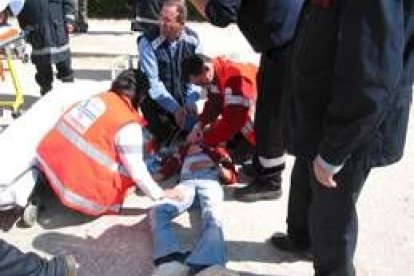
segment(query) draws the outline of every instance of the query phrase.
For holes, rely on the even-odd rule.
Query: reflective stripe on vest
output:
[[[226,88],[225,91],[225,95],[224,104],[227,105],[238,105],[249,108],[251,104],[250,101],[243,96],[239,95],[234,95],[233,96],[232,91],[230,88]]]
[[[59,121],[56,126],[56,130],[81,152],[90,158],[95,162],[103,166],[112,172],[116,172],[124,176],[129,177],[128,173],[123,165],[118,163],[110,158],[106,155],[98,150],[70,127],[65,123],[63,121]]]
[[[47,176],[50,183],[53,187],[56,193],[60,194],[60,198],[67,202],[69,204],[81,207],[82,209],[86,209],[90,211],[90,213],[95,214],[101,214],[107,211],[108,207],[100,205],[99,205],[92,201],[86,198],[82,197],[66,188],[56,175],[50,168],[44,160],[38,155],[38,160],[41,164],[44,171]],[[119,212],[121,207],[120,203],[110,206],[109,205],[109,210],[115,212]]]
[[[240,131],[247,140],[253,145],[256,143],[255,140],[254,125],[253,121],[249,118],[249,120],[247,120],[245,124],[241,129]]]

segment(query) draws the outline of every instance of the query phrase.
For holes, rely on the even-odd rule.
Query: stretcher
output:
[[[7,91],[2,91],[6,85],[0,83],[0,95],[8,94],[0,99],[0,109],[7,108],[11,109],[13,118],[18,117],[21,113],[21,108],[24,103],[24,96],[14,62],[14,58],[16,57],[20,59],[24,62],[28,62],[28,56],[26,53],[24,39],[25,34],[17,28],[7,25],[0,26],[0,81],[5,83],[7,70],[10,74],[14,90],[14,96],[10,99],[6,98],[10,93],[3,93]]]

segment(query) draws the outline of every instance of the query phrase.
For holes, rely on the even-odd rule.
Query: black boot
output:
[[[234,198],[240,201],[248,202],[252,202],[260,200],[271,200],[280,198],[282,194],[281,180],[281,172],[270,175],[262,175],[256,174],[255,178],[246,186],[242,188],[236,189],[234,192]]]
[[[295,254],[303,259],[308,260],[312,260],[312,254],[310,250],[309,242],[302,240],[291,235],[290,235],[284,233],[276,232],[270,237],[269,242],[275,247],[279,250],[284,251]]]

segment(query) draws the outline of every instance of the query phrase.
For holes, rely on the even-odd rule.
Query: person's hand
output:
[[[65,29],[66,33],[67,33],[69,34],[74,32],[74,28],[75,29],[73,24],[67,23],[65,25]]]
[[[192,144],[200,142],[203,138],[203,131],[201,128],[199,124],[196,124],[192,130],[188,135],[186,139],[186,142],[190,144]]]
[[[185,107],[188,114],[192,116],[197,116],[198,114],[198,110],[197,105],[193,103],[194,104],[187,104]]]
[[[175,121],[180,128],[180,129],[184,129],[185,120],[186,116],[186,109],[183,107],[179,107],[174,113],[174,117]]]
[[[179,189],[175,188],[170,188],[172,189],[165,189],[164,192],[164,198],[166,198],[178,201],[183,201],[184,199],[184,195]]]
[[[313,168],[315,176],[319,183],[323,186],[329,188],[336,188],[337,186],[337,182],[333,179],[334,174],[328,171],[318,162],[317,158],[315,158],[313,162]]]

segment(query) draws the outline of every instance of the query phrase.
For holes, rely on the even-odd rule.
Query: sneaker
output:
[[[292,253],[306,260],[312,260],[312,254],[311,254],[309,245],[304,243],[299,242],[287,234],[278,232],[276,232],[270,237],[269,242],[275,247],[279,250],[287,252]]]
[[[191,268],[184,264],[177,261],[174,261],[170,262],[164,263],[158,266],[157,266],[152,275],[153,276],[187,276]]]
[[[260,182],[254,180],[253,182],[244,187],[235,190],[233,195],[236,200],[247,202],[254,202],[260,200],[271,200],[280,198],[282,194],[282,189],[280,185],[273,185]]]
[[[26,207],[24,207],[21,218],[21,225],[24,227],[31,227],[37,222],[38,214],[39,210],[38,205],[34,204],[32,204],[34,203],[29,201]]]
[[[78,265],[76,262],[75,257],[72,255],[66,255],[64,256],[63,257],[63,262],[65,266],[65,272],[64,276],[75,276],[77,275],[77,271]]]
[[[195,274],[195,276],[219,276],[217,275],[224,276],[238,276],[240,275],[238,272],[231,270],[219,265],[214,265],[200,271],[199,273]]]

